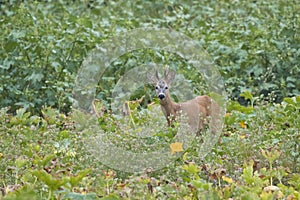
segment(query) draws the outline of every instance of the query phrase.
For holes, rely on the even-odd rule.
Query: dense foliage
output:
[[[185,199],[300,199],[300,80],[300,13],[300,2],[296,0],[253,1],[221,0],[217,2],[208,0],[199,1],[99,1],[15,1],[0,2],[0,177],[0,199]],[[89,52],[108,38],[128,30],[148,27],[170,28],[183,33],[200,42],[215,63],[223,77],[228,95],[227,112],[224,117],[224,127],[218,143],[205,158],[199,158],[197,151],[197,141],[174,162],[159,171],[148,171],[138,174],[132,174],[114,170],[102,165],[87,149],[93,134],[76,128],[75,119],[86,119],[87,115],[77,116],[69,114],[74,83],[78,70]],[[99,101],[99,127],[114,137],[116,143],[122,140],[123,147],[129,150],[134,149],[136,144],[130,138],[119,134],[120,129],[135,132],[108,113],[112,90],[122,74],[136,66],[150,62],[168,64],[190,80],[195,93],[205,93],[206,89],[199,75],[180,57],[163,51],[149,49],[130,52],[115,60],[103,75],[98,85],[96,97]],[[153,126],[145,128],[144,132],[156,130],[159,138],[173,139],[172,134],[154,114],[159,108],[154,104],[151,111],[148,102],[156,101],[151,95],[152,88],[147,86],[134,94],[133,99],[139,98],[145,94],[142,109],[133,101],[133,110],[128,122],[137,125],[153,120],[158,120],[161,124],[156,125],[166,129],[158,130]]]
[[[139,174],[130,174],[119,171],[112,170],[102,165],[88,151],[89,145],[88,141],[92,140],[92,133],[75,129],[72,116],[66,116],[51,108],[42,109],[43,117],[32,116],[23,109],[17,110],[16,116],[9,115],[5,109],[1,109],[0,156],[1,162],[0,166],[1,190],[6,199],[18,199],[22,198],[35,199],[94,199],[98,198],[109,199],[127,198],[132,199],[229,199],[300,199],[300,144],[300,117],[299,113],[300,105],[300,97],[295,98],[287,98],[280,104],[244,108],[235,102],[230,102],[228,106],[228,112],[225,117],[225,126],[219,142],[202,161],[196,152],[197,143],[189,149],[175,162],[161,170],[153,172],[149,171]],[[134,148],[132,142],[129,141],[123,144],[126,149]],[[108,123],[103,124],[108,128],[116,129]],[[151,131],[154,127],[148,127],[147,131]],[[138,117],[134,120],[144,120]],[[102,120],[108,120],[107,116]]]
[[[231,98],[239,98],[239,93],[249,90],[256,96],[263,95],[266,100],[279,102],[285,97],[299,94],[299,82],[300,74],[299,63],[300,25],[298,12],[300,5],[297,0],[288,2],[280,0],[271,2],[259,1],[211,1],[191,2],[179,1],[175,2],[169,1],[152,2],[148,1],[96,1],[70,2],[66,1],[50,2],[22,2],[1,3],[1,29],[0,68],[1,72],[0,87],[0,98],[2,106],[11,106],[10,111],[14,112],[18,108],[24,107],[35,113],[40,112],[40,108],[44,105],[55,107],[65,112],[69,111],[73,84],[77,71],[88,52],[107,38],[130,29],[145,27],[159,27],[170,28],[183,33],[194,39],[199,40],[218,66],[225,80],[227,90]],[[114,65],[114,70],[104,75],[110,78],[103,81],[99,90],[99,95],[103,100],[110,94],[111,84],[115,84],[118,79],[114,74],[122,74],[126,70],[146,61],[150,58],[137,53],[132,55],[124,56]],[[162,53],[156,53],[156,60],[166,60],[168,56]]]

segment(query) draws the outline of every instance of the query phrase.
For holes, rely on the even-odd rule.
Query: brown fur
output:
[[[187,116],[188,123],[194,132],[195,130],[198,135],[201,131],[203,129],[204,125],[208,123],[208,118],[210,115],[214,123],[218,119],[219,108],[216,102],[214,102],[208,95],[199,96],[185,102],[177,103],[173,102],[170,96],[168,88],[168,85],[173,79],[176,73],[172,72],[170,73],[167,69],[164,74],[164,79],[159,79],[157,69],[154,76],[148,76],[149,79],[153,81],[151,82],[156,85],[156,89],[158,94],[163,94],[164,98],[160,98],[160,102],[161,108],[167,120],[168,126],[173,126],[175,121],[179,114],[183,114]],[[213,129],[214,132],[214,126]]]
[[[167,94],[165,98],[161,100],[160,101],[161,108],[167,120],[167,122],[169,126],[173,126],[173,124],[180,113],[181,113],[187,116],[188,123],[192,129],[192,130],[196,131],[197,134],[200,134],[201,130],[203,129],[204,125],[208,123],[208,117],[212,116],[212,112],[217,110],[213,109],[218,109],[216,103],[212,101],[212,100],[209,96],[205,95],[201,96],[198,96],[193,99],[180,103],[176,103],[172,101],[169,94]]]

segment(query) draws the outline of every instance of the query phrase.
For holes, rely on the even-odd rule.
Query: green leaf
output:
[[[194,187],[198,189],[201,189],[205,191],[209,191],[211,184],[204,182],[206,181],[200,180],[192,180],[191,182]]]
[[[189,165],[184,165],[183,168],[184,170],[191,174],[197,174],[199,171],[198,167],[196,165],[192,164],[187,164]]]
[[[86,169],[84,170],[83,170],[79,172],[78,173],[76,176],[70,176],[70,183],[72,187],[72,188],[76,186],[84,177],[87,177],[85,176],[93,170],[89,169]]]
[[[46,156],[45,156],[43,160],[39,161],[38,164],[40,167],[44,167],[54,158],[55,158],[56,155],[54,154],[50,154]]]
[[[20,169],[28,163],[28,160],[24,158],[20,158],[22,157],[18,158],[17,158],[15,162],[16,167],[19,169]]]
[[[250,100],[250,102],[253,98],[253,97],[250,91],[244,91],[244,92],[240,94],[240,96],[245,98],[246,100]]]
[[[31,173],[35,176],[41,181],[47,185],[50,189],[50,190],[54,191],[58,189],[59,187],[63,186],[68,182],[68,178],[66,177],[65,177],[61,179],[57,179],[52,176],[52,175],[47,173],[46,171],[42,170],[35,170]]]

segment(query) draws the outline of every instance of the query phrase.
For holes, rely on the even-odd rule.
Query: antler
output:
[[[154,84],[156,84],[159,79],[158,68],[157,70],[157,66],[155,63],[154,68],[154,76],[153,74],[150,70],[147,72],[147,76],[148,80],[152,82]]]
[[[165,80],[167,80],[169,72],[169,66],[167,65],[165,65],[164,76]]]
[[[159,77],[157,65],[155,65],[155,77],[157,80],[158,82],[159,78]]]
[[[167,65],[165,65],[164,78],[168,84],[174,79],[175,75],[175,71],[171,70],[169,70],[169,66]]]
[[[148,80],[149,80],[154,84],[155,84],[160,80],[159,76],[158,69],[157,65],[154,65],[154,75],[149,71],[147,72],[147,76]],[[175,75],[175,71],[171,70],[169,70],[169,66],[167,64],[165,67],[164,75],[164,79],[168,84],[174,79]]]

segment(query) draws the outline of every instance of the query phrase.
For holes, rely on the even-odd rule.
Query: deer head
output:
[[[166,66],[163,78],[159,78],[157,67],[155,67],[155,71],[154,75],[153,75],[149,73],[147,74],[148,78],[152,83],[155,87],[156,93],[158,98],[162,101],[166,99],[169,95],[169,86],[175,76],[175,71],[169,70],[168,66]]]

